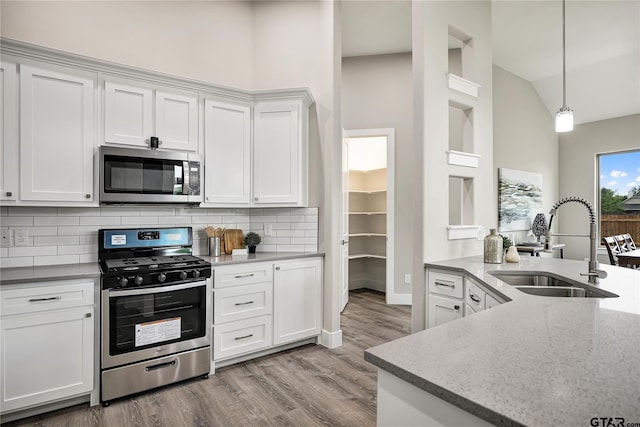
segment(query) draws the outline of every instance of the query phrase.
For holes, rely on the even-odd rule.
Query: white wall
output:
[[[412,226],[412,156],[413,139],[412,118],[412,62],[410,53],[343,58],[342,65],[342,114],[343,126],[346,130],[380,128],[395,128],[395,160],[394,241],[394,285],[396,293],[411,293],[411,285],[404,284],[404,273],[411,273],[412,247],[410,243],[414,237]]]
[[[597,175],[596,154],[635,149],[640,149],[640,116],[638,114],[588,123],[575,126],[572,132],[565,133],[560,136],[559,161],[560,168],[559,175],[559,198],[575,196],[584,198],[591,202],[597,210],[597,192],[596,183]],[[572,234],[589,234],[587,210],[579,204],[570,203],[560,207],[554,220],[558,225],[558,232]],[[589,240],[585,238],[573,238],[563,237],[558,239],[567,245],[565,252],[565,256],[572,259],[583,259],[589,256]],[[607,261],[607,255],[599,257],[600,261]]]
[[[494,189],[497,189],[497,168],[506,168],[539,173],[542,175],[542,212],[549,218],[548,211],[558,199],[558,158],[559,152],[558,135],[555,131],[554,119],[544,105],[531,83],[499,67],[493,66],[493,98],[494,114],[493,118],[494,168]],[[534,237],[527,237],[527,231],[514,232],[517,243]]]
[[[244,89],[251,89],[253,71],[252,44],[252,11],[250,2],[238,1],[187,2],[177,1],[4,1],[0,2],[1,21],[0,34],[5,37],[101,59],[152,70]]]
[[[413,43],[414,111],[414,140],[423,147],[414,147],[414,155],[421,156],[422,165],[418,164],[414,170],[414,182],[422,183],[421,196],[413,198],[423,204],[415,209],[414,231],[423,239],[413,247],[419,257],[414,256],[413,268],[414,272],[412,330],[424,329],[424,307],[425,301],[424,268],[419,265],[419,258],[423,262],[481,254],[483,250],[482,242],[475,239],[447,240],[447,227],[449,219],[448,187],[450,175],[473,178],[474,194],[473,198],[474,222],[485,227],[495,227],[497,222],[496,186],[493,177],[492,92],[491,5],[489,1],[430,1],[413,3]],[[450,94],[446,79],[449,64],[448,43],[450,25],[473,38],[473,49],[470,55],[463,55],[463,69],[469,72],[464,77],[481,85],[478,99],[471,101],[474,107],[473,152],[481,156],[478,169],[448,166],[446,158],[449,142],[448,128],[449,102]],[[423,225],[415,226],[421,220]]]

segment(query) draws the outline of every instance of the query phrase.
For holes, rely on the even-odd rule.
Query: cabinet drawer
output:
[[[217,324],[259,316],[272,314],[272,284],[265,282],[262,283],[236,286],[217,289],[214,292],[214,323]]]
[[[486,293],[475,283],[471,280],[467,278],[466,288],[465,301],[467,305],[473,308],[474,312],[481,311],[485,309],[485,301]]]
[[[429,291],[435,293],[451,297],[463,299],[463,276],[445,273],[437,271],[432,271],[430,270],[428,274],[429,286]]]
[[[213,355],[214,360],[222,359],[266,348],[272,345],[272,316],[262,316],[254,318],[217,325],[213,327]]]
[[[3,290],[0,297],[1,303],[1,315],[4,316],[27,313],[31,313],[91,305],[94,303],[94,288],[95,286],[93,281],[83,281],[74,283],[66,282],[54,282],[40,283],[36,286],[32,287],[25,287]]]
[[[250,263],[225,267],[217,267],[213,269],[214,280],[213,287],[217,288],[241,285],[264,282],[272,282],[273,274],[273,264],[269,263]]]

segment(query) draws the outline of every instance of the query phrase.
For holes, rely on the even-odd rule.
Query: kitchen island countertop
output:
[[[424,266],[472,277],[511,301],[490,309],[368,349],[365,353],[366,360],[410,384],[489,422],[501,425],[590,425],[591,418],[622,417],[627,422],[640,423],[640,271],[605,265],[599,266],[609,274],[597,287],[616,294],[618,298],[556,298],[527,295],[487,273],[495,270],[544,271],[587,283],[579,274],[586,272],[587,262],[533,257],[523,257],[518,264],[485,264],[479,256],[429,263]]]

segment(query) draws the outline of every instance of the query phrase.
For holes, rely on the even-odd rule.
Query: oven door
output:
[[[109,368],[203,347],[209,346],[211,342],[212,306],[212,290],[211,279],[193,282],[148,288],[128,289],[108,289],[102,291],[102,369]]]

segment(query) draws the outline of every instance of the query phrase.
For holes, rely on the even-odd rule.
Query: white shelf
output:
[[[451,150],[447,150],[448,164],[453,165],[468,167],[477,168],[479,164],[479,160],[481,156],[476,154]]]
[[[447,228],[448,240],[469,239],[479,239],[479,234],[483,228],[481,225],[448,225]]]
[[[349,193],[360,194],[373,194],[384,193],[388,190],[384,189],[380,189],[376,190],[349,190]]]
[[[358,259],[369,258],[382,259],[386,259],[386,256],[377,255],[373,254],[359,254],[355,255],[349,255],[348,259]]]
[[[349,234],[349,237],[386,237],[386,234],[382,233],[356,233],[352,234]]]
[[[349,212],[349,215],[384,215],[387,213],[385,212]]]
[[[448,87],[461,93],[477,98],[478,96],[478,91],[481,86],[478,84],[473,82],[451,73],[447,73],[448,81]]]

